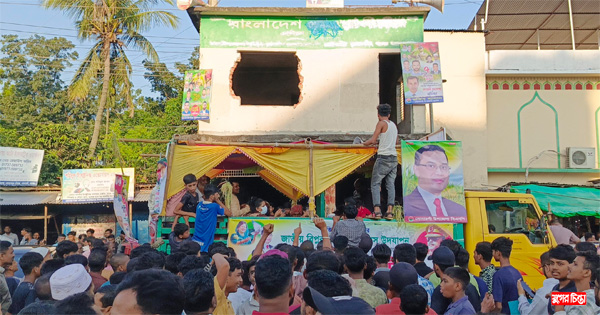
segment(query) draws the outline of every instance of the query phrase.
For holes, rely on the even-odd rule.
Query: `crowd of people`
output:
[[[46,247],[37,247],[23,255],[18,263],[24,274],[24,279],[16,279],[13,243],[0,241],[0,301],[3,314],[286,314],[466,314],[491,313],[514,314],[517,310],[522,314],[597,314],[599,257],[586,242],[579,242],[575,248],[567,245],[559,245],[541,256],[542,270],[548,279],[537,292],[527,291],[520,272],[511,265],[512,240],[501,236],[492,242],[480,242],[471,254],[453,239],[447,239],[431,254],[433,269],[426,266],[427,244],[398,244],[393,249],[384,244],[374,244],[364,228],[364,223],[357,220],[358,208],[352,203],[344,207],[343,217],[330,231],[322,218],[313,219],[315,227],[321,231],[322,241],[315,246],[311,241],[300,242],[295,236],[293,245],[282,243],[265,252],[264,243],[274,231],[273,224],[267,224],[250,258],[238,257],[235,251],[221,242],[215,242],[200,231],[200,241],[190,238],[190,228],[184,223],[177,223],[170,238],[170,254],[159,252],[149,244],[142,245],[125,254],[118,249],[111,231],[106,231],[104,238],[85,237],[80,246],[72,233],[56,244],[54,256]],[[587,293],[587,304],[580,306],[552,306],[547,295],[553,291]],[[226,212],[219,203],[216,188],[206,185],[205,195],[210,203],[206,204],[205,216]],[[471,258],[482,268],[477,276],[467,267]],[[297,237],[301,232],[300,227],[293,232]],[[499,262],[499,268],[492,265],[492,261]]]
[[[31,228],[27,227],[22,228],[20,233],[21,237],[21,241],[16,233],[12,233],[11,227],[7,225],[3,230],[4,234],[0,234],[0,241],[6,241],[10,242],[14,245],[46,245],[46,241],[44,239],[40,239],[40,234],[37,232],[32,232]]]

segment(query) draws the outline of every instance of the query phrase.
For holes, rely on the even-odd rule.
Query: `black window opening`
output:
[[[241,52],[241,59],[237,62],[232,75],[232,88],[235,95],[240,97],[241,101],[241,105],[273,105],[292,106],[298,104],[300,100],[300,92],[299,60],[295,53],[281,52]]]

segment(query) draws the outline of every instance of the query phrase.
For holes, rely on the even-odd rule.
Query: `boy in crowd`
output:
[[[234,310],[231,303],[226,297],[231,293],[236,292],[238,287],[242,284],[242,277],[241,279],[242,269],[241,262],[235,258],[226,258],[223,254],[215,253],[212,257],[214,264],[212,271],[214,278],[213,285],[217,303],[213,313],[214,315],[227,314],[234,314]]]
[[[500,268],[494,273],[492,285],[494,289],[492,294],[496,305],[496,310],[500,310],[504,314],[510,314],[508,302],[518,300],[517,282],[522,279],[521,273],[510,264],[510,256],[512,249],[513,241],[505,237],[498,237],[491,244],[492,254],[495,260],[500,263]]]
[[[173,228],[173,230],[169,235],[169,244],[171,248],[171,253],[173,253],[178,252],[180,247],[181,243],[190,237],[189,226],[185,224],[181,223],[176,223]]]
[[[343,220],[336,223],[334,219],[334,225],[331,232],[329,236],[332,241],[339,235],[344,236],[348,238],[348,246],[358,246],[361,240],[361,236],[366,232],[366,228],[364,222],[356,220],[356,218],[358,211],[355,205],[348,205],[344,207],[344,213]]]
[[[28,252],[23,255],[19,261],[19,264],[25,276],[23,280],[16,289],[12,297],[12,303],[8,311],[10,314],[17,314],[26,306],[36,301],[36,295],[34,287],[35,280],[41,276],[40,269],[44,258],[38,253],[32,252]]]
[[[92,278],[92,282],[94,285],[94,292],[95,294],[103,284],[109,280],[105,278],[101,274],[106,265],[107,256],[107,252],[102,249],[93,249],[89,256],[88,263],[90,271],[89,273]]]
[[[66,259],[66,257],[77,254],[79,250],[79,248],[77,244],[73,242],[67,240],[62,242],[57,245],[56,252],[56,257],[62,259]]]
[[[432,253],[435,274],[441,279],[445,272],[449,268],[454,267],[455,263],[455,257],[453,251],[445,246],[441,246]],[[451,299],[445,298],[441,292],[441,282],[435,289],[431,297],[431,308],[438,314],[444,314],[452,301]],[[465,292],[471,304],[477,312],[481,309],[481,300],[477,289],[470,283],[465,288]]]
[[[545,296],[550,293],[555,285],[556,285],[560,282],[552,277],[550,268],[551,262],[549,252],[545,252],[540,256],[541,267],[546,278],[543,282],[543,286],[535,292],[535,295],[530,304],[525,296],[525,292],[522,285],[522,281],[517,282],[517,287],[519,295],[519,304],[518,308],[521,315],[536,314],[542,314],[547,312],[548,298]]]
[[[569,245],[558,245],[549,251],[550,259],[550,265],[552,276],[560,282],[552,288],[552,291],[565,292],[578,292],[574,282],[568,278],[569,266],[573,262],[576,257],[576,254],[573,248]],[[554,306],[551,305],[551,298],[548,301],[548,308],[547,310],[549,314],[555,314]]]
[[[183,285],[185,292],[185,301],[184,310],[186,315],[205,314],[211,314],[214,310],[217,304],[215,296],[215,292],[213,282],[214,281],[213,277],[209,272],[199,269],[188,272],[183,279]]]
[[[404,288],[400,294],[400,299],[406,301],[403,303],[401,303],[400,308],[403,313],[408,314],[422,315],[429,314],[434,314],[429,308],[427,303],[428,297],[427,293],[422,287],[417,284],[411,284]]]
[[[183,177],[183,182],[184,182],[186,191],[181,200],[174,210],[175,217],[172,229],[174,230],[174,226],[177,224],[180,217],[183,216],[185,221],[185,224],[189,226],[188,216],[189,218],[190,214],[188,213],[195,213],[198,204],[201,200],[201,196],[197,191],[197,177],[193,174],[188,174]]]
[[[391,256],[391,249],[385,244],[377,244],[372,250],[372,254],[376,262],[377,266],[375,273],[373,277],[374,285],[380,288],[386,293],[388,287],[389,281],[389,271],[388,264],[390,260]]]
[[[444,315],[476,314],[476,312],[465,294],[465,288],[469,285],[470,279],[469,273],[464,269],[457,267],[450,267],[445,270],[442,276],[442,281],[440,285],[442,295],[446,298],[451,299],[452,303],[448,307]]]
[[[394,249],[393,260],[394,258],[394,263],[405,262],[413,266],[416,262],[416,251],[412,244],[403,243],[405,244],[398,244]],[[418,275],[418,284],[424,288],[428,294],[428,303],[431,304],[431,297],[435,289],[432,283],[428,280]]]
[[[12,265],[15,256],[13,247],[11,242],[7,241],[0,241],[0,312],[5,313],[9,310],[8,309],[12,302],[11,297],[8,286],[5,279],[4,273],[5,269]]]
[[[491,263],[492,255],[491,243],[487,242],[479,242],[476,246],[474,253],[474,258],[475,264],[481,268],[481,271],[479,275],[483,280],[487,286],[489,293],[493,293],[493,276],[496,271],[496,267]]]
[[[256,288],[258,296],[259,307],[259,311],[254,311],[253,315],[268,314],[289,314],[289,302],[294,296],[294,291],[292,279],[292,267],[287,259],[278,254],[271,254],[273,255],[263,256],[257,261],[255,271]],[[268,251],[265,255],[269,254]]]
[[[389,283],[387,291],[387,297],[390,299],[390,303],[381,305],[376,308],[376,314],[389,315],[397,314],[404,315],[404,311],[401,311],[400,307],[404,302],[400,296],[402,291],[409,285],[418,284],[418,274],[412,265],[405,262],[399,262],[394,265],[389,272]],[[428,295],[425,290],[425,305],[427,308],[428,299]],[[414,298],[403,300],[408,303]],[[429,309],[425,312],[429,314]],[[407,314],[413,314],[412,312]]]
[[[364,271],[366,264],[366,254],[360,248],[354,247],[350,247],[345,250],[343,257],[344,259],[344,269],[355,282],[356,289],[358,290],[358,297],[359,297],[371,305],[371,307],[375,308],[380,305],[385,304],[388,302],[386,295],[382,290],[366,282],[364,278]]]
[[[149,269],[128,274],[118,287],[111,311],[111,314],[181,314],[184,308],[185,299],[186,295],[180,278],[165,270]]]
[[[421,243],[416,243],[413,245],[416,251],[416,262],[414,266],[420,276],[427,279],[433,273],[433,269],[426,265],[425,260],[427,256],[428,252],[428,245]]]
[[[67,240],[68,240],[75,243],[77,242],[77,236],[76,231],[71,231],[67,233]]]
[[[575,314],[597,314],[600,310],[596,305],[595,292],[590,283],[596,281],[598,269],[600,265],[600,257],[593,251],[577,252],[577,256],[569,267],[568,279],[574,282],[576,287],[576,292],[584,292],[586,295],[586,305],[581,305],[569,306],[559,305],[555,306],[556,312],[557,315]]]
[[[373,170],[371,185],[371,189],[374,208],[374,214],[377,219],[382,217],[380,198],[381,200],[381,184],[385,178],[387,193],[387,214],[388,218],[393,217],[393,207],[395,203],[395,181],[398,165],[397,152],[395,147],[397,143],[398,131],[395,123],[390,121],[391,107],[389,104],[381,104],[377,106],[378,115],[377,113],[378,121],[374,133],[370,139],[362,144],[367,146],[376,144],[379,138],[377,157]]]
[[[327,270],[320,270],[311,273],[308,282],[308,287],[303,290],[303,301],[301,310],[301,314],[307,315],[322,314],[374,314],[372,307],[366,302],[360,298],[351,296],[352,290],[349,281],[335,272]]]
[[[209,246],[213,243],[215,234],[218,215],[222,215],[231,216],[231,212],[220,200],[220,195],[218,189],[212,185],[206,185],[204,189],[205,200],[200,203],[195,210],[195,212],[189,212],[179,211],[179,214],[193,217],[196,219],[195,224],[195,232],[193,235],[192,240],[197,242],[201,247],[201,252],[208,252]]]

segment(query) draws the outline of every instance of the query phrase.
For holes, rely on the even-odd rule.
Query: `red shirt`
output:
[[[367,208],[361,206],[361,207],[358,208],[358,213],[357,217],[364,218],[372,214],[371,213]]]
[[[400,309],[401,299],[397,297],[393,298],[389,304],[384,304],[379,306],[375,309],[377,315],[405,315],[405,313]],[[429,312],[425,314],[428,315],[437,315],[437,314],[433,309],[429,308]]]

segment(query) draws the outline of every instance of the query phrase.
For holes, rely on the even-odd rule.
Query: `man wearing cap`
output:
[[[441,246],[433,252],[432,259],[433,257],[434,270],[437,276],[441,278],[447,268],[454,267],[455,265],[455,256],[451,249],[445,246]],[[440,285],[438,285],[435,289],[431,298],[431,308],[438,314],[444,314],[449,306],[452,302],[452,300],[446,298],[442,295]],[[469,301],[478,313],[481,309],[481,300],[477,289],[471,283],[466,287],[465,292]]]
[[[72,264],[63,267],[54,272],[50,278],[50,286],[53,299],[59,301],[76,294],[86,292],[93,298],[93,289],[92,278],[81,264]]]
[[[376,308],[376,314],[387,314],[391,315],[395,314],[402,315],[406,314],[400,309],[401,302],[400,293],[405,287],[412,284],[418,284],[418,274],[414,267],[408,263],[404,262],[400,262],[395,264],[389,272],[389,285],[387,293],[388,298],[391,298],[390,303],[381,305]],[[428,312],[425,314],[431,315],[436,314],[431,309],[427,308]]]

